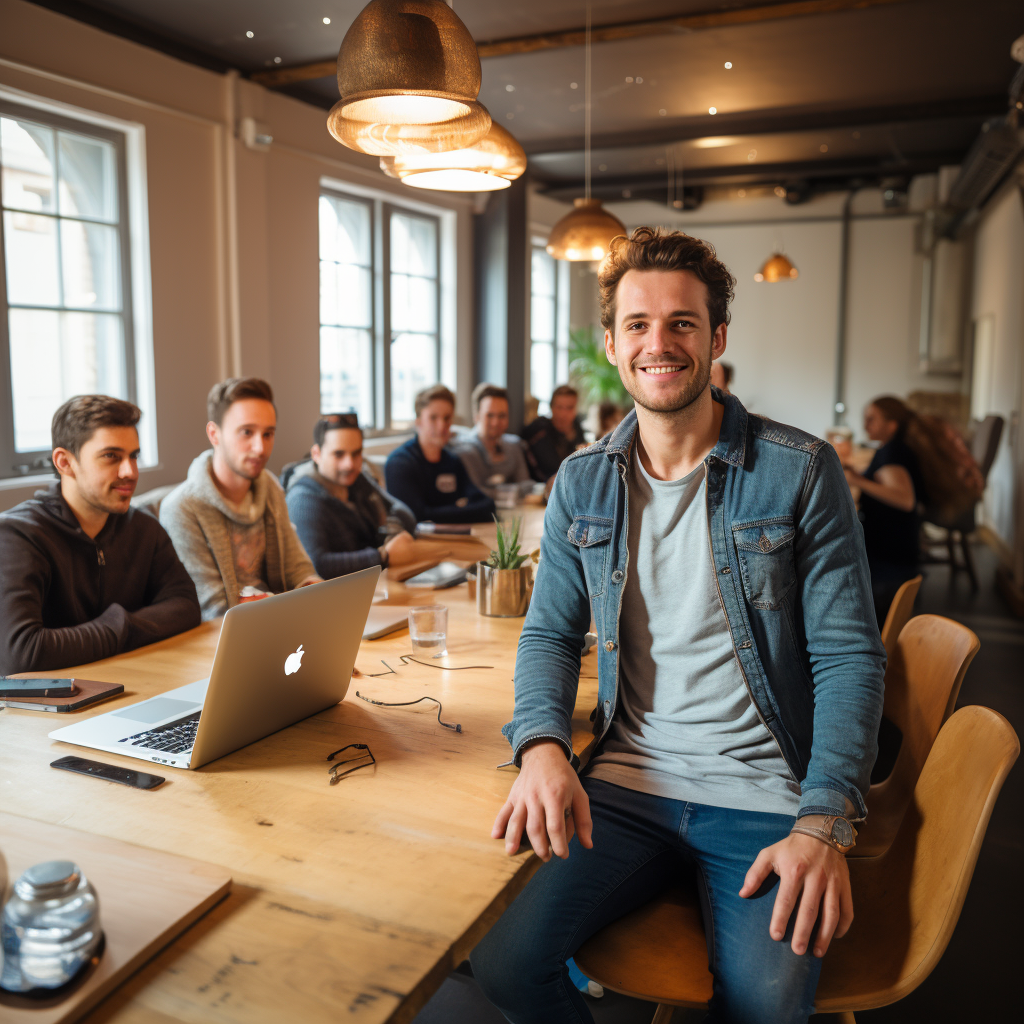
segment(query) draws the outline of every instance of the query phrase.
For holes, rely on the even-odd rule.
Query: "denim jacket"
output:
[[[800,814],[841,814],[863,819],[882,708],[885,656],[875,618],[862,531],[838,457],[828,442],[748,412],[736,398],[713,389],[713,398],[725,406],[718,442],[704,461],[711,556],[734,649],[754,705],[801,787]],[[559,741],[572,759],[571,724],[579,678],[580,653],[593,613],[598,635],[598,700],[594,729],[600,743],[617,709],[619,671],[620,621],[621,600],[628,571],[626,478],[638,425],[632,411],[609,436],[567,458],[559,470],[545,517],[540,562],[532,600],[517,651],[514,719],[503,728],[519,765],[524,745],[543,737]]]

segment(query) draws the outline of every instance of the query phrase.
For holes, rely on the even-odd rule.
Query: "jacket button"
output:
[[[611,652],[616,649],[616,643],[611,640],[607,640],[604,645],[606,651]]]
[[[620,570],[615,570],[612,574],[612,580],[614,583],[618,583],[622,581],[624,577],[624,573]]]
[[[730,574],[732,569],[728,566],[726,566],[721,569],[721,574]]]
[[[747,640],[742,642],[738,645],[740,649],[746,649],[752,646],[751,640]]]

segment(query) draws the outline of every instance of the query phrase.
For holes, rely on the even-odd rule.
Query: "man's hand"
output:
[[[553,741],[538,741],[523,752],[521,770],[492,828],[492,838],[505,838],[506,853],[511,856],[518,852],[524,828],[534,851],[546,863],[553,853],[563,859],[568,858],[568,843],[575,829],[584,848],[592,848],[592,824],[587,796],[561,745]]]
[[[397,567],[421,559],[432,557],[440,553],[435,542],[415,539],[410,533],[403,531],[390,538],[384,546],[388,554],[389,564]]]
[[[812,931],[821,907],[820,923],[813,950],[815,956],[823,958],[833,936],[839,938],[846,934],[853,920],[853,906],[848,867],[844,856],[826,843],[810,836],[796,833],[761,851],[746,875],[739,896],[746,898],[753,896],[772,870],[781,878],[768,931],[774,940],[782,940],[792,913],[799,902],[791,946],[794,953],[801,956],[806,952]]]

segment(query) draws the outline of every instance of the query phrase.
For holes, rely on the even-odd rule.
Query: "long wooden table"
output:
[[[361,646],[349,694],[341,704],[195,771],[163,770],[168,782],[149,792],[51,770],[48,763],[63,754],[88,751],[49,740],[46,733],[69,721],[65,716],[8,709],[0,711],[0,810],[223,865],[234,877],[233,893],[89,1014],[87,1021],[157,1022],[402,1022],[410,1020],[521,889],[540,862],[528,851],[509,859],[489,830],[514,776],[495,767],[510,756],[499,727],[512,716],[514,654],[523,619],[482,618],[461,587],[430,594],[392,582],[389,604],[443,603],[449,607],[448,664],[493,666],[469,671],[447,671],[398,661],[410,649],[407,629]],[[106,712],[209,674],[220,623],[207,623],[179,637],[67,673],[124,683],[125,695],[81,714]],[[573,744],[581,754],[592,739],[588,718],[596,699],[596,655],[583,658]],[[368,742],[378,763],[329,786],[327,754],[350,742]],[[383,701],[401,701],[429,694],[443,701],[445,721],[462,723],[461,735],[440,727],[433,704],[394,709],[371,706],[355,698],[356,690]],[[537,544],[542,516],[540,509],[525,509],[527,547]],[[98,752],[97,759],[138,769],[142,762]],[[383,658],[398,671],[375,679]],[[494,527],[476,531],[490,545]]]

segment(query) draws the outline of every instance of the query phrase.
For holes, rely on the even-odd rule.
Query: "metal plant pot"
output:
[[[493,568],[480,561],[477,565],[477,607],[481,614],[493,617],[517,617],[524,616],[528,608],[533,586],[533,565],[529,562],[518,569],[501,570]]]

